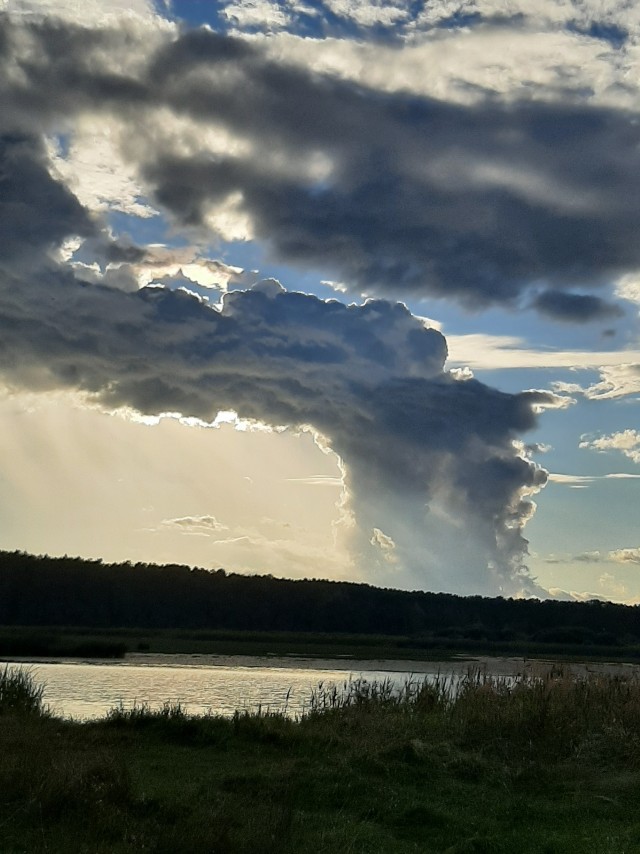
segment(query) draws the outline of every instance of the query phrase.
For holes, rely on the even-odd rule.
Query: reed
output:
[[[548,672],[501,679],[474,668],[461,677],[441,674],[434,679],[413,678],[400,685],[361,679],[317,686],[304,713],[296,719],[274,710],[240,711],[230,718],[191,715],[178,703],[154,709],[144,704],[115,708],[104,720],[81,724],[36,714],[20,714],[18,704],[7,711],[0,726],[0,851],[111,854],[145,851],[157,854],[244,854],[314,854],[339,850],[391,854],[486,852],[630,854],[640,850],[640,680],[634,675],[576,675],[560,666]],[[30,678],[31,695],[42,698]]]
[[[44,685],[39,685],[35,680],[31,670],[17,667],[10,667],[6,665],[0,672],[0,715],[12,714],[17,715],[38,715],[42,716],[48,714],[48,708],[43,704]]]
[[[375,682],[359,679],[338,685],[331,683],[320,684],[312,693],[303,721],[318,728],[327,724],[333,728],[334,738],[353,737],[354,730],[360,730],[363,737],[397,739],[416,737],[435,732],[459,745],[488,754],[521,759],[546,757],[554,761],[586,753],[624,756],[627,763],[640,768],[640,679],[634,672],[624,676],[589,674],[578,676],[560,666],[540,674],[522,674],[515,677],[496,677],[481,669],[471,669],[462,677],[440,674],[434,679],[410,679],[398,687],[389,681]]]
[[[155,710],[151,705],[145,702],[135,702],[128,707],[121,703],[109,710],[106,716],[106,722],[115,725],[143,725],[149,723],[183,721],[187,718],[186,710],[180,702],[174,702],[167,701]]]

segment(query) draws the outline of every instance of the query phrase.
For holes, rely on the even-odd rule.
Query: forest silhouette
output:
[[[640,608],[596,600],[577,602],[551,600],[492,598],[378,588],[368,584],[341,581],[280,579],[269,575],[248,575],[170,564],[124,563],[112,564],[72,557],[35,556],[19,552],[0,552],[0,627],[61,627],[214,630],[241,632],[286,632],[392,636],[404,638],[415,648],[517,648],[526,652],[526,644],[557,649],[587,648],[640,648]]]

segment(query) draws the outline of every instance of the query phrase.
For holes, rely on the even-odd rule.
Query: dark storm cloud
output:
[[[143,171],[161,202],[186,224],[202,223],[209,205],[219,204],[232,193],[239,193],[256,231],[282,259],[303,264],[335,266],[348,283],[370,291],[455,297],[468,304],[515,303],[531,283],[548,280],[555,287],[598,285],[640,262],[637,234],[640,223],[638,130],[633,116],[611,110],[540,103],[462,106],[396,93],[388,95],[269,62],[255,49],[233,59],[221,58],[219,36],[202,34],[191,70],[206,67],[206,38],[214,75],[192,78],[185,89],[187,51],[181,41],[164,49],[159,65],[172,70],[174,50],[180,53],[180,72],[166,74],[162,91],[176,109],[222,121],[231,131],[295,162],[322,152],[333,166],[325,177],[302,179],[272,167],[269,157],[177,157],[169,151],[150,157]]]
[[[25,276],[34,271],[40,274],[43,268],[58,269],[55,254],[65,239],[73,237],[85,238],[92,254],[92,260],[96,259],[103,264],[140,261],[148,255],[145,250],[112,238],[104,226],[82,206],[75,195],[62,183],[52,179],[45,147],[39,137],[22,133],[0,135],[0,270],[9,276]],[[28,286],[22,297],[27,298]]]
[[[107,262],[114,263],[136,263],[144,261],[148,257],[148,253],[142,248],[129,243],[119,242],[112,242],[106,248],[104,252],[104,257]]]
[[[534,300],[533,305],[543,314],[553,319],[566,322],[581,323],[604,319],[619,316],[624,312],[616,305],[611,304],[596,296],[563,292],[545,291]]]
[[[61,184],[51,180],[43,145],[39,139],[21,134],[0,134],[0,266],[29,266],[50,249],[54,249],[63,239],[71,235],[92,236],[96,230],[89,216],[73,194]]]
[[[139,36],[124,28],[117,30],[82,28],[56,20],[13,22],[8,14],[0,14],[0,112],[5,127],[19,128],[28,132],[40,130],[55,130],[61,120],[88,109],[124,109],[135,104],[142,106],[150,102],[150,93],[144,82],[123,71],[118,62],[110,63],[110,56],[135,54],[144,49]]]
[[[87,223],[77,202],[41,167],[42,151],[23,140],[4,145],[5,162],[21,164],[10,180],[22,185],[32,227],[24,231],[18,251],[4,257],[0,281],[0,369],[4,381],[15,388],[80,390],[107,408],[129,407],[146,415],[174,411],[210,422],[220,410],[235,410],[245,418],[298,428],[311,424],[343,459],[351,510],[357,523],[352,536],[354,552],[373,573],[378,562],[384,571],[389,554],[417,583],[443,588],[458,583],[463,588],[512,591],[533,584],[522,569],[526,546],[521,530],[532,510],[525,493],[544,484],[545,472],[515,454],[513,439],[535,425],[535,407],[552,399],[545,393],[504,394],[474,380],[460,382],[444,371],[447,344],[439,332],[427,328],[401,304],[373,299],[360,307],[284,291],[278,283],[266,280],[250,290],[227,293],[220,311],[188,293],[153,287],[131,293],[74,280],[73,269],[55,260],[54,247]],[[56,232],[51,235],[45,214],[55,200]],[[461,524],[466,530],[462,541],[457,530]]]
[[[640,266],[640,152],[637,116],[613,109],[535,102],[502,104],[495,101],[461,105],[400,93],[385,93],[269,60],[260,47],[203,30],[147,45],[134,32],[84,31],[52,24],[26,27],[32,48],[27,50],[9,27],[7,68],[20,64],[22,77],[7,74],[0,86],[4,116],[19,126],[47,125],[84,111],[104,111],[126,119],[125,149],[157,201],[185,225],[206,225],[208,213],[231,198],[275,256],[290,263],[332,269],[352,288],[378,294],[449,297],[471,306],[529,304],[528,289],[543,282],[554,291],[598,286]],[[174,143],[169,120],[158,109],[202,123],[213,122],[244,142],[247,153],[210,154],[203,150],[187,155]],[[542,310],[575,319],[594,315],[593,305],[570,293],[562,305],[547,295],[534,302]],[[109,55],[136,56],[136,61],[116,67]]]
[[[228,158],[180,158],[167,154],[144,166],[144,175],[156,191],[156,199],[187,225],[201,224],[210,205],[222,204],[232,193],[241,193],[241,208],[250,215],[257,235],[271,245],[276,255],[289,262],[336,268],[344,280],[368,292],[454,297],[469,305],[514,304],[531,284],[545,279],[559,288],[577,283],[594,287],[627,269],[635,269],[640,262],[640,249],[634,237],[640,225],[640,210],[624,210],[607,199],[615,185],[589,190],[600,197],[601,208],[557,214],[563,200],[533,201],[516,188],[483,186],[483,181],[460,181],[452,174],[442,182],[410,173],[408,161],[396,162],[394,149],[365,152],[356,144],[351,153],[353,159],[344,175],[308,184],[264,170],[259,164]],[[431,162],[451,150],[463,171],[474,170],[474,159],[483,158],[477,148],[464,153],[464,143],[455,144],[453,134],[432,157]],[[557,175],[570,210],[571,181]],[[629,139],[628,153],[635,167],[640,166],[635,140]],[[505,163],[495,151],[488,156],[498,171]],[[603,136],[589,153],[595,161],[597,146],[607,144]],[[622,168],[618,177],[621,193],[626,170]],[[589,176],[585,173],[582,191],[587,192]],[[476,137],[481,131],[471,130],[469,139]]]
[[[364,567],[405,571],[417,586],[488,592],[536,589],[523,566],[527,544],[521,532],[533,508],[526,496],[544,484],[547,473],[518,455],[513,441],[535,424],[537,408],[554,400],[544,392],[505,394],[473,380],[458,381],[445,371],[446,343],[440,332],[427,328],[401,304],[374,299],[359,307],[288,292],[272,281],[226,295],[220,311],[184,292],[155,287],[129,292],[77,280],[81,274],[57,252],[67,237],[88,236],[84,249],[103,263],[145,263],[145,249],[113,242],[64,185],[51,176],[37,131],[49,131],[87,109],[127,116],[126,145],[161,200],[182,222],[200,225],[208,204],[238,190],[258,232],[284,257],[304,263],[321,259],[334,262],[369,290],[451,293],[467,301],[513,300],[524,284],[486,276],[476,262],[477,281],[464,266],[487,250],[486,200],[460,187],[433,186],[433,162],[465,149],[490,152],[500,137],[480,113],[420,100],[382,96],[345,84],[270,64],[255,48],[205,33],[182,37],[131,72],[103,67],[117,36],[34,26],[27,32],[33,43],[0,79],[0,108],[8,129],[0,151],[5,192],[0,199],[0,373],[15,388],[80,390],[107,408],[129,407],[146,414],[177,412],[210,422],[220,410],[235,410],[244,418],[297,428],[311,425],[343,459],[349,510],[356,520],[351,546]],[[154,111],[159,104],[189,117],[213,118],[259,147],[247,158],[177,157]],[[309,158],[318,151],[333,162],[333,172],[320,180],[304,173]],[[515,128],[505,110],[492,114],[507,137]],[[546,152],[548,127],[544,121],[539,134]],[[505,253],[501,277],[512,261]],[[14,31],[7,40],[16,52]]]

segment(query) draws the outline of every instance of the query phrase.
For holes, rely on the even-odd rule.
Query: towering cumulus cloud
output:
[[[227,293],[220,310],[185,292],[153,287],[131,293],[75,280],[70,270],[51,259],[50,248],[65,235],[90,232],[90,223],[69,193],[46,173],[39,147],[27,139],[3,140],[3,165],[12,171],[11,181],[24,186],[20,204],[12,196],[2,208],[16,204],[33,227],[23,230],[4,260],[0,290],[0,362],[5,381],[17,387],[79,389],[107,408],[130,407],[146,415],[174,411],[210,422],[220,410],[235,410],[243,417],[271,424],[313,428],[343,460],[349,511],[353,520],[351,548],[375,581],[401,569],[417,583],[439,588],[455,586],[512,592],[528,584],[522,561],[527,548],[521,530],[532,508],[524,496],[544,483],[545,474],[515,453],[513,439],[534,424],[534,407],[547,399],[542,393],[502,394],[474,380],[458,381],[445,371],[446,343],[440,332],[426,327],[401,304],[377,300],[349,306],[286,290],[274,281],[261,282],[251,290]],[[43,208],[56,210],[54,234]]]
[[[183,291],[160,287],[110,288],[97,272],[92,282],[82,281],[64,246],[66,238],[81,237],[98,269],[144,258],[145,249],[121,245],[51,171],[42,134],[61,128],[82,110],[112,111],[129,117],[123,144],[160,202],[187,224],[203,226],[205,200],[242,191],[256,229],[267,232],[282,251],[303,260],[336,250],[339,261],[373,284],[422,281],[427,271],[438,271],[434,287],[443,287],[442,261],[425,249],[405,221],[398,222],[391,196],[410,183],[388,169],[386,138],[413,149],[414,130],[404,120],[410,106],[370,102],[361,95],[286,72],[291,97],[303,104],[312,86],[322,108],[316,121],[311,110],[297,126],[276,93],[282,83],[277,69],[256,61],[255,49],[205,33],[166,44],[149,65],[129,56],[126,75],[99,68],[104,40],[112,39],[117,52],[131,47],[111,33],[91,34],[57,27],[46,35],[34,26],[20,33],[10,27],[4,41],[5,54],[21,50],[20,72],[3,78],[4,137],[0,141],[2,192],[0,196],[0,367],[4,381],[14,388],[79,390],[107,409],[130,408],[145,414],[177,412],[209,422],[223,409],[270,425],[309,428],[342,459],[345,481],[345,524],[350,526],[350,549],[374,580],[390,581],[399,570],[418,587],[511,593],[535,587],[525,568],[526,541],[521,531],[533,507],[526,497],[543,485],[547,475],[518,453],[516,439],[535,424],[535,410],[553,399],[545,392],[502,393],[471,379],[459,380],[445,370],[446,341],[401,304],[378,299],[352,306],[285,290],[274,280],[261,281],[253,289],[226,293],[219,307]],[[331,177],[322,177],[321,159],[311,188],[283,176],[276,187],[248,165],[194,155],[187,164],[159,149],[143,152],[146,128],[138,109],[171,105],[173,112],[198,113],[203,121],[213,112],[241,134],[277,141],[301,127],[299,145],[306,150],[317,137],[320,152],[329,137],[321,129],[336,98],[353,122],[344,126]],[[244,80],[235,64],[247,59],[254,79],[260,71],[260,98],[249,90],[251,109],[241,116],[229,91],[214,81]],[[359,169],[352,162],[361,140],[361,111],[380,126],[381,145],[370,148]],[[406,199],[416,224],[435,217],[419,210],[421,193],[410,191]],[[498,256],[491,263],[493,287],[502,289],[507,270]],[[204,88],[200,61],[208,72],[213,59],[228,66]],[[416,105],[409,110],[420,126],[441,108]],[[365,207],[374,229],[367,237],[353,217]],[[481,138],[498,121],[472,116]],[[445,152],[449,136],[438,130],[428,144]],[[362,169],[381,176],[366,197]],[[189,96],[180,100],[176,78],[189,82]],[[468,268],[458,286],[471,292],[473,276]],[[397,264],[381,265],[380,246]],[[383,207],[387,231],[382,245],[379,231]],[[462,226],[461,246],[471,246]],[[299,169],[314,170],[306,158]],[[181,151],[190,147],[188,130]],[[342,169],[340,190],[333,184]]]

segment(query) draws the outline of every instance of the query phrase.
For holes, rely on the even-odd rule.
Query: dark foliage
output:
[[[139,563],[109,564],[77,558],[36,557],[20,552],[0,552],[0,625],[29,627],[44,626],[125,627],[165,629],[347,633],[396,636],[411,639],[411,646],[429,648],[437,640],[454,649],[461,644],[516,644],[521,641],[589,648],[596,646],[634,646],[640,643],[640,609],[596,600],[583,603],[457,596],[450,594],[383,589],[364,584],[318,580],[287,580],[264,576],[251,576],[172,565],[159,566]]]

